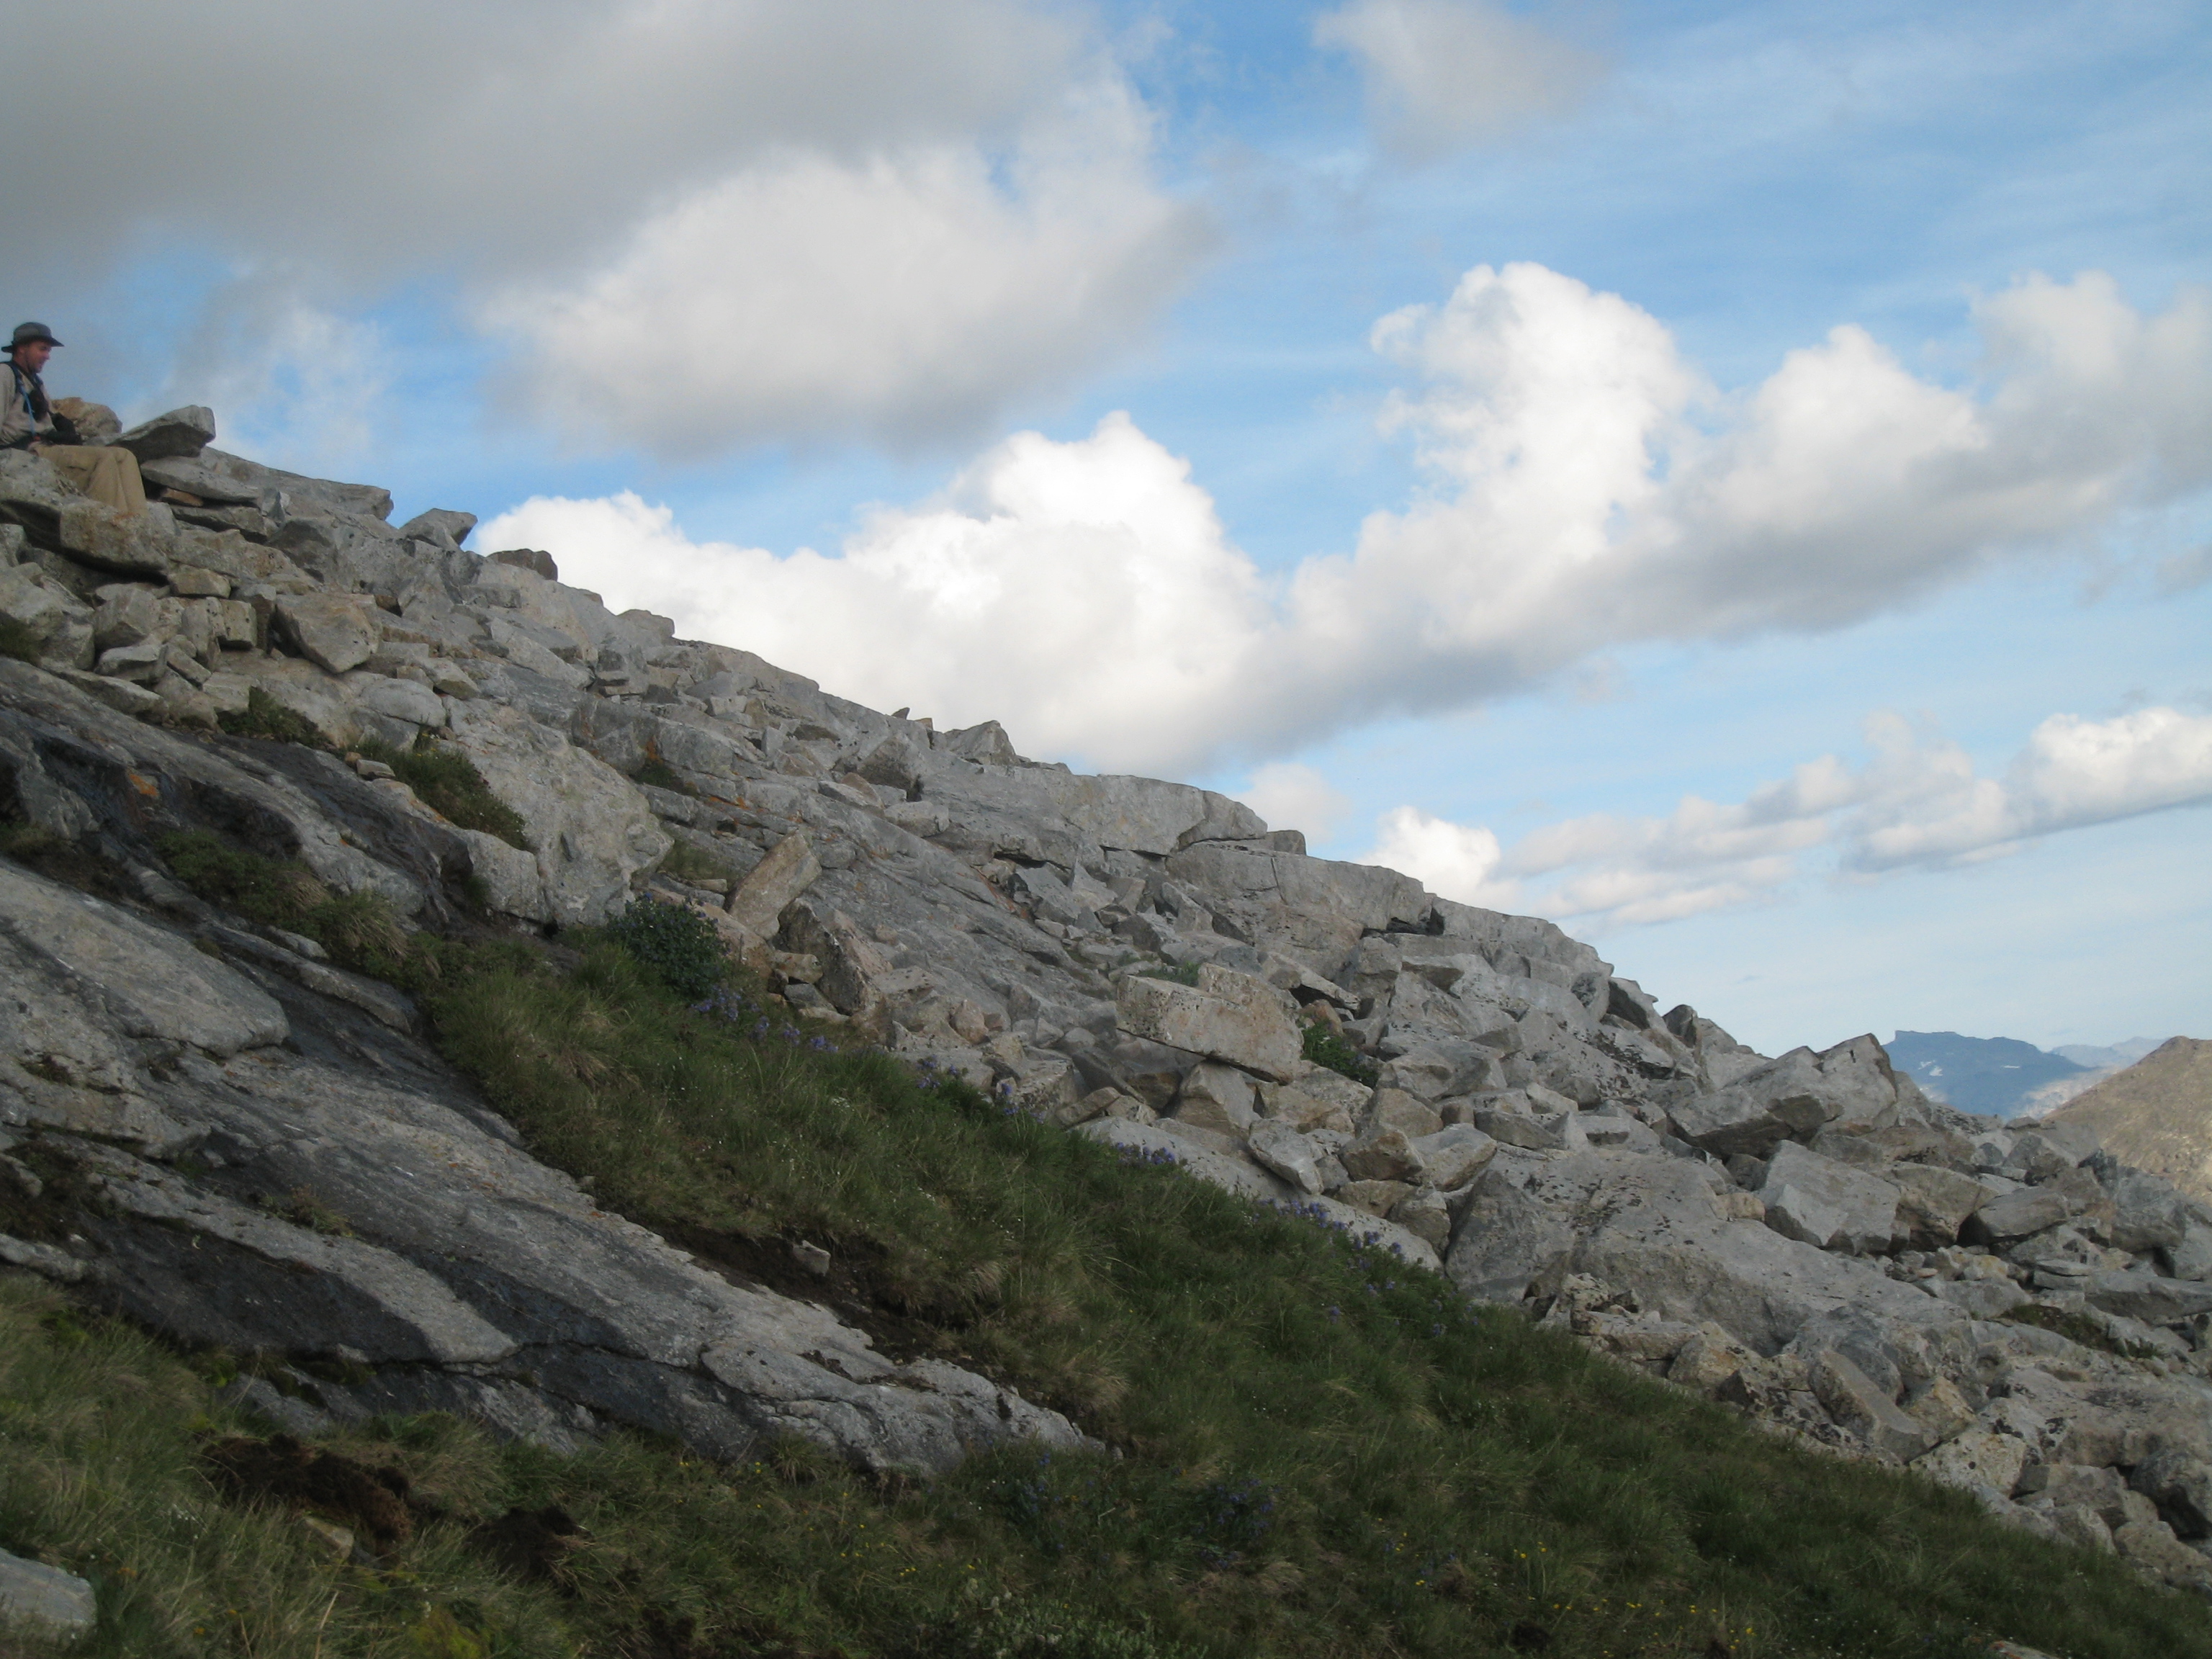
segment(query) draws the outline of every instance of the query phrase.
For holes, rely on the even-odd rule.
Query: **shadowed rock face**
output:
[[[543,555],[465,553],[466,514],[432,512],[393,529],[384,491],[285,475],[204,447],[204,410],[149,424],[144,473],[161,509],[126,526],[91,516],[37,458],[0,456],[0,604],[38,664],[0,659],[0,810],[107,860],[90,891],[0,863],[0,1135],[74,1172],[75,1238],[0,1239],[0,1260],[69,1281],[180,1337],[345,1362],[312,1406],[269,1392],[293,1416],[443,1407],[558,1444],[616,1422],[655,1428],[720,1457],[789,1430],[872,1468],[933,1470],[1010,1437],[1075,1443],[1066,1420],[956,1366],[892,1361],[821,1306],[726,1280],[547,1169],[428,1047],[404,997],[314,959],[307,942],[212,911],[163,874],[160,836],[203,828],[436,927],[465,890],[520,929],[606,921],[642,890],[697,908],[793,1004],[1073,1130],[1335,1226],[1635,1364],[1859,1456],[1913,1462],[2027,1527],[2112,1544],[2172,1583],[2197,1583],[2212,1476],[2212,1210],[2063,1124],[2014,1128],[1929,1101],[1871,1037],[1766,1058],[1692,1009],[1660,1005],[1553,924],[1442,901],[1397,872],[1319,860],[1233,800],[1171,781],[1082,775],[1023,759],[995,722],[956,733],[856,706],[738,648],[676,639],[672,623],[561,584]],[[336,742],[445,743],[467,755],[520,826],[525,847],[449,823],[399,781],[307,747],[219,735],[215,717],[278,708]],[[1313,1024],[1353,1078],[1307,1060]],[[306,1188],[323,1214],[259,1201]]]

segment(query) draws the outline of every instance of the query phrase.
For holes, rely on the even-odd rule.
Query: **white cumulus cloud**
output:
[[[1940,868],[2002,855],[2036,838],[2154,811],[2212,803],[2212,718],[2157,706],[2100,721],[2061,713],[2041,722],[2000,776],[1984,776],[1959,745],[1887,713],[1867,722],[1871,758],[1856,769],[1826,755],[1730,804],[1686,796],[1666,817],[1583,816],[1532,830],[1508,848],[1486,826],[1455,824],[1404,805],[1382,815],[1369,860],[1418,877],[1440,894],[1474,903],[1515,903],[1589,927],[1651,924],[1762,900],[1790,883],[1825,870],[1869,875],[1913,867]]]
[[[1209,236],[1199,210],[1164,196],[1148,178],[1149,120],[1123,85],[1109,76],[1082,88],[1024,133],[1004,173],[981,144],[934,144],[848,161],[811,151],[783,153],[686,196],[642,225],[607,265],[584,276],[513,285],[489,299],[481,314],[525,348],[521,405],[552,416],[584,443],[638,441],[665,455],[709,454],[738,444],[870,439],[906,447],[973,434],[1016,398],[1057,388],[1139,332],[1202,254]]]
[[[151,26],[139,0],[82,0],[70,21],[99,52],[16,52],[0,66],[0,106],[16,148],[41,160],[11,174],[9,212],[40,234],[0,239],[0,273],[17,293],[96,298],[100,282],[152,248],[230,272],[253,304],[289,280],[300,303],[356,313],[411,281],[453,295],[459,315],[513,349],[518,403],[583,439],[692,458],[757,441],[969,440],[990,416],[1044,393],[1136,338],[1206,252],[1203,222],[1153,178],[1150,115],[1078,6],[1030,0],[480,0],[459,7],[433,0],[202,0],[177,27]],[[125,362],[112,326],[77,333],[70,303],[31,307],[78,339],[79,368]],[[251,411],[272,422],[288,412],[280,398]],[[218,283],[217,311],[242,302]]]
[[[1600,59],[1490,0],[1357,0],[1316,20],[1316,44],[1353,54],[1361,65],[1371,121],[1386,145],[1410,160],[1428,160],[1499,136],[1535,118],[1571,109],[1603,70]]]
[[[1503,855],[1499,840],[1487,827],[1460,825],[1406,805],[1384,812],[1379,821],[1377,846],[1359,861],[1394,868],[1419,880],[1436,894],[1463,902],[1493,908],[1512,908],[1522,902],[1519,884],[1498,875]]]
[[[1256,769],[1245,787],[1234,793],[1275,829],[1298,829],[1316,842],[1328,840],[1353,806],[1351,799],[1331,785],[1317,769],[1300,762],[1269,762]]]
[[[1019,434],[977,459],[937,499],[872,513],[833,555],[693,544],[667,514],[637,499],[530,501],[479,534],[543,547],[617,599],[670,611],[690,634],[728,639],[880,706],[908,704],[961,723],[1000,717],[1027,751],[1170,775],[1281,753],[1374,718],[1455,708],[1534,684],[1622,644],[1844,627],[2006,558],[2091,543],[2124,513],[2138,521],[2212,483],[2212,290],[2184,289],[2163,313],[2139,313],[2094,272],[2063,284],[2033,276],[1977,306],[1987,359],[1975,384],[1952,388],[1915,376],[1862,330],[1841,326],[1741,393],[1714,388],[1649,313],[1539,265],[1473,269],[1443,304],[1396,312],[1376,326],[1374,343],[1408,376],[1385,420],[1414,445],[1428,480],[1412,505],[1369,515],[1352,549],[1267,575],[1230,538],[1188,466],[1117,414],[1076,441]]]

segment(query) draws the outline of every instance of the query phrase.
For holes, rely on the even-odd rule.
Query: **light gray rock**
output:
[[[2169,1182],[2154,1174],[2108,1162],[2103,1179],[2114,1206],[2110,1229],[2112,1244],[2136,1255],[2155,1250],[2172,1251],[2181,1246],[2187,1234],[2191,1216],[2188,1199]]]
[[[1443,1192],[1455,1192],[1474,1180],[1496,1156],[1498,1144],[1480,1130],[1468,1125],[1453,1125],[1412,1141],[1412,1149],[1419,1164],[1422,1177],[1429,1185]]]
[[[1410,1138],[1400,1128],[1372,1124],[1336,1153],[1345,1170],[1357,1181],[1416,1182],[1424,1176],[1425,1166]]]
[[[2136,1521],[2114,1530],[2114,1546],[2123,1557],[2172,1587],[2212,1598],[2212,1559],[2179,1541],[2169,1526],[2160,1521]]]
[[[436,729],[446,726],[447,716],[444,701],[431,687],[410,679],[394,678],[356,670],[340,678],[344,695],[360,709],[386,719],[403,721],[416,727]]]
[[[1911,1467],[1942,1484],[1969,1490],[1985,1487],[2004,1498],[2011,1496],[2034,1449],[2020,1436],[1993,1427],[1978,1425],[1915,1458]]]
[[[2100,1273],[2088,1281],[2086,1293],[2090,1303],[2099,1309],[2154,1325],[2172,1324],[2212,1311],[2212,1285],[2165,1277],[2144,1269]]]
[[[283,1009],[249,980],[193,950],[185,942],[112,904],[0,861],[0,933],[16,954],[17,967],[9,980],[27,992],[33,981],[67,988],[97,1011],[97,1024],[123,1036],[183,1045],[219,1058],[283,1042],[290,1030]],[[8,1049],[23,1064],[82,1065],[100,1050],[84,1050],[81,1029],[60,1023],[61,992],[55,991],[52,1026],[38,1024],[20,994],[14,1004],[0,998],[0,1030],[12,1019],[25,1022],[8,1032]]]
[[[1538,1151],[1580,1152],[1588,1145],[1579,1111],[1569,1102],[1564,1109],[1540,1109],[1533,1106],[1522,1110],[1517,1103],[1527,1096],[1507,1094],[1495,1105],[1477,1105],[1472,1112],[1474,1126],[1501,1144]]]
[[[2128,1485],[2157,1504],[2160,1516],[2183,1540],[2202,1540],[2212,1536],[2212,1468],[2203,1459],[2179,1449],[2162,1448],[2139,1462],[2130,1473]]]
[[[1264,1167],[1305,1194],[1314,1195],[1322,1192],[1322,1182],[1313,1145],[1306,1136],[1279,1120],[1263,1120],[1253,1126],[1246,1146],[1251,1156]]]
[[[1402,1090],[1386,1086],[1378,1088],[1368,1109],[1365,1122],[1376,1127],[1397,1128],[1413,1139],[1434,1133],[1444,1127],[1442,1116],[1424,1100]]]
[[[214,412],[204,405],[187,405],[155,416],[121,433],[114,441],[115,446],[129,450],[139,462],[197,458],[217,436]]]
[[[46,666],[89,667],[94,652],[94,611],[68,589],[33,564],[16,564],[0,568],[0,615],[26,629],[40,665]]]
[[[1906,1328],[1959,1322],[1960,1316],[1923,1293],[1889,1279],[1874,1266],[1791,1240],[1753,1220],[1724,1219],[1703,1170],[1686,1160],[1588,1154],[1549,1166],[1547,1177],[1572,1194],[1577,1212],[1589,1217],[1589,1230],[1574,1249],[1574,1268],[1636,1294],[1645,1310],[1668,1319],[1697,1324],[1710,1319],[1762,1354],[1778,1352],[1814,1316],[1850,1306]]]
[[[539,885],[524,908],[508,912],[528,920],[571,924],[603,922],[621,912],[628,900],[631,876],[659,862],[672,843],[645,799],[628,779],[517,709],[485,702],[455,702],[448,714],[453,740],[469,757],[495,795],[520,817],[534,851]]]
[[[1224,1061],[1276,1081],[1289,1082],[1303,1064],[1302,1046],[1289,999],[1262,980],[1208,963],[1201,967],[1195,988],[1133,974],[1122,980],[1116,1000],[1120,1026],[1135,1036]]]
[[[168,508],[155,503],[130,513],[80,498],[64,504],[56,518],[55,538],[59,547],[78,563],[118,574],[150,579],[167,578],[177,544],[177,525]]]
[[[1202,1149],[1194,1140],[1180,1137],[1170,1129],[1127,1118],[1100,1116],[1079,1126],[1073,1132],[1119,1148],[1133,1158],[1158,1162],[1172,1161],[1192,1175],[1238,1195],[1268,1201],[1290,1200],[1302,1196],[1289,1182],[1246,1161]]]
[[[1444,1260],[1445,1273],[1463,1294],[1475,1300],[1517,1306],[1532,1291],[1550,1284],[1565,1268],[1576,1242],[1571,1229],[1494,1168],[1474,1181]]]
[[[1758,1195],[1765,1207],[1765,1224],[1784,1236],[1821,1248],[1856,1255],[1878,1254],[1887,1250],[1896,1227],[1900,1190],[1897,1185],[1818,1154],[1796,1143],[1785,1141],[1776,1148]]]
[[[1243,1141],[1259,1121],[1256,1089],[1250,1075],[1234,1067],[1212,1061],[1195,1066],[1184,1079],[1172,1115],[1177,1121]]]
[[[741,939],[764,941],[776,935],[783,910],[821,876],[822,866],[804,830],[794,830],[780,840],[762,861],[754,867],[732,896],[727,910],[728,927]]]
[[[1823,1350],[1811,1358],[1808,1373],[1814,1392],[1831,1419],[1875,1451],[1907,1462],[1929,1448],[1928,1432],[1908,1415],[1849,1358],[1832,1350]]]
[[[90,1582],[57,1568],[0,1551],[0,1620],[48,1641],[68,1643],[89,1633],[97,1621],[97,1603]]]
[[[290,647],[327,673],[339,676],[368,660],[381,637],[374,601],[365,595],[323,592],[284,595],[276,601],[273,616],[276,631]]]
[[[1303,1132],[1325,1127],[1349,1133],[1366,1111],[1375,1092],[1373,1089],[1328,1069],[1318,1067],[1273,1091],[1272,1098],[1263,1103],[1267,1114]]]
[[[400,536],[430,542],[445,548],[459,549],[479,522],[474,514],[452,509],[431,509],[420,514],[399,527]]]
[[[2043,1231],[2066,1221],[2073,1212],[2063,1194],[2046,1188],[2023,1188],[1990,1200],[1973,1212],[1972,1231],[1978,1237],[2002,1246]]]
[[[100,602],[94,615],[94,637],[96,648],[104,651],[118,646],[134,645],[161,634],[162,607],[155,591],[137,584],[112,584],[97,590]]]
[[[1937,1164],[1901,1164],[1891,1167],[1890,1176],[1899,1188],[1897,1226],[1914,1246],[1925,1249],[1954,1243],[1966,1221],[1995,1195],[1990,1188],[1970,1176]]]
[[[1453,1224],[1445,1196],[1432,1187],[1422,1187],[1408,1194],[1389,1210],[1387,1219],[1414,1234],[1433,1250],[1441,1252],[1449,1247]]]
[[[1784,1139],[1808,1139],[1826,1124],[1842,1122],[1875,1127],[1897,1121],[1899,1083],[1879,1042],[1867,1035],[1818,1054],[1801,1048],[1747,1074],[1721,1090],[1674,1106],[1670,1111],[1678,1133],[1688,1142],[1722,1157],[1741,1152],[1764,1158]]]

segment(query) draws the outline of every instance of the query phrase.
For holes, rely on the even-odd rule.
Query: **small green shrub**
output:
[[[459,749],[425,734],[408,750],[374,741],[359,744],[356,752],[391,766],[398,777],[412,789],[417,797],[457,827],[485,832],[521,850],[533,850],[521,817],[495,795],[468,756]]]
[[[210,830],[195,830],[164,836],[156,845],[177,878],[200,896],[258,922],[305,933],[312,910],[329,897],[327,890],[304,864],[270,860],[227,842]]]
[[[1303,1035],[1303,1054],[1308,1060],[1336,1072],[1365,1085],[1374,1086],[1379,1076],[1378,1068],[1324,1024],[1315,1023],[1305,1025]]]
[[[41,641],[38,633],[13,617],[0,616],[0,655],[33,664],[39,660]]]
[[[335,746],[310,720],[283,704],[258,686],[250,690],[246,710],[218,713],[217,722],[221,730],[231,735],[295,744],[329,751]]]
[[[642,896],[631,902],[623,917],[607,927],[607,935],[680,995],[689,999],[705,998],[722,979],[727,967],[720,939],[712,922],[690,908]]]

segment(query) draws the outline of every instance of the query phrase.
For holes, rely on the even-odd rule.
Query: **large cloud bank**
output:
[[[2089,544],[2122,514],[2164,507],[2212,482],[2212,291],[2185,289],[2163,313],[2141,314],[2097,273],[2063,283],[2033,276],[1976,306],[1984,359],[1972,385],[1948,387],[1915,375],[1861,329],[1840,326],[1746,392],[1723,394],[1685,359],[1665,325],[1629,301],[1533,264],[1470,270],[1445,302],[1385,317],[1372,340],[1407,375],[1385,418],[1415,446],[1430,484],[1419,501],[1368,517],[1351,550],[1270,575],[1233,544],[1188,466],[1119,415],[1074,442],[1020,434],[972,463],[938,500],[875,512],[832,556],[693,543],[665,510],[629,495],[594,501],[535,498],[483,528],[480,544],[548,547],[570,574],[617,601],[670,611],[690,634],[740,643],[878,707],[908,705],[957,724],[1000,717],[1025,749],[1107,767],[1183,775],[1236,757],[1266,758],[1376,716],[1442,710],[1532,684],[1595,652],[1628,642],[1844,626],[2008,556]]]
[[[578,440],[691,457],[765,439],[798,442],[980,434],[1000,410],[1054,389],[1137,337],[1206,249],[1204,222],[1152,178],[1151,116],[1073,8],[1021,0],[485,0],[459,7],[420,0],[292,6],[269,0],[208,0],[162,27],[131,0],[86,0],[69,11],[68,33],[97,51],[16,51],[0,69],[9,131],[40,159],[10,173],[10,220],[38,229],[0,243],[0,270],[15,293],[82,292],[137,255],[189,250],[235,272],[183,366],[202,388],[238,343],[226,316],[250,307],[257,342],[287,319],[312,333],[409,281],[451,290],[464,316],[514,349],[509,390]],[[271,374],[293,375],[314,359],[264,346]]]
[[[1939,868],[2005,855],[2037,837],[2167,809],[2212,804],[2212,718],[2154,706],[2098,722],[2061,714],[2040,723],[2001,776],[1982,776],[1958,745],[1891,714],[1875,715],[1866,728],[1873,757],[1856,769],[1827,755],[1731,804],[1686,797],[1664,818],[1593,815],[1545,827],[1505,848],[1486,826],[1455,824],[1407,805],[1384,814],[1370,860],[1399,869],[1463,902],[1534,910],[1590,928],[1662,922],[1769,898],[1786,884],[1817,872],[1862,877],[1907,868]]]

